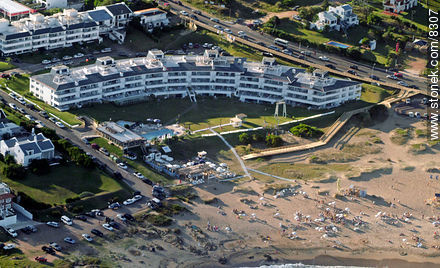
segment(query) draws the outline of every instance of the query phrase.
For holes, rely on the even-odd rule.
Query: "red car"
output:
[[[401,78],[403,77],[403,74],[398,72],[396,72],[395,71],[394,76]]]
[[[38,262],[43,263],[47,262],[47,259],[45,257],[39,256],[34,258],[36,259],[35,260]]]

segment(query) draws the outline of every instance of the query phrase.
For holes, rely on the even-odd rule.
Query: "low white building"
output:
[[[162,28],[169,25],[169,20],[167,17],[167,13],[157,8],[152,8],[143,10],[135,11],[133,16],[141,18],[140,19],[140,23],[147,31],[152,32],[154,28]]]
[[[310,25],[312,28],[316,28],[319,30],[323,30],[325,26],[329,26],[330,30],[336,30],[338,31],[342,29],[348,29],[348,28],[359,24],[359,21],[357,15],[353,13],[352,7],[347,4],[335,7],[330,6],[328,11],[325,11],[318,13],[318,21]]]
[[[98,58],[95,64],[75,68],[71,68],[62,65],[53,67],[50,73],[31,76],[30,81],[30,92],[39,99],[59,110],[67,110],[74,106],[78,107],[90,103],[110,102],[125,103],[137,102],[151,98],[188,97],[193,101],[197,101],[197,95],[235,97],[244,102],[272,103],[283,100],[290,105],[308,105],[314,108],[325,108],[334,107],[351,100],[359,100],[361,93],[361,83],[353,81],[331,77],[325,72],[316,71],[312,74],[304,72],[305,70],[277,64],[274,58],[263,58],[262,62],[248,62],[246,58],[238,58],[230,56],[220,56],[218,50],[206,50],[204,55],[191,55],[165,56],[161,50],[150,50],[146,57],[141,57],[116,61],[110,57]]]
[[[0,151],[5,157],[8,153],[13,156],[18,164],[20,164],[24,166],[28,166],[32,160],[37,159],[50,159],[54,158],[54,152],[55,148],[51,140],[46,138],[42,133],[36,134],[33,132],[30,136],[23,138],[18,138],[14,137],[8,140],[0,140]]]
[[[384,10],[389,12],[398,13],[408,10],[418,5],[418,0],[384,0],[383,2]]]
[[[14,224],[17,222],[17,217],[16,213],[13,208],[13,203],[12,199],[14,198],[14,195],[12,194],[10,189],[7,184],[3,183],[0,183],[0,226],[4,227],[9,225]]]

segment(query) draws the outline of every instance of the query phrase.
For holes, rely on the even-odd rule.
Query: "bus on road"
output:
[[[288,41],[284,40],[285,39],[276,38],[274,41],[275,44],[281,46],[281,47],[286,48],[288,45]]]

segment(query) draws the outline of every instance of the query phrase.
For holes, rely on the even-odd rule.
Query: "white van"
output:
[[[414,112],[410,112],[408,113],[409,117],[413,118],[414,116]]]
[[[61,219],[62,222],[68,225],[72,225],[73,224],[72,220],[68,217],[66,216],[62,216]]]

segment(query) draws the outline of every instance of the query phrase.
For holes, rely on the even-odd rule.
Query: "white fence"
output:
[[[22,214],[27,218],[31,220],[33,219],[33,215],[21,206],[15,203],[13,203],[12,206],[14,209]]]

